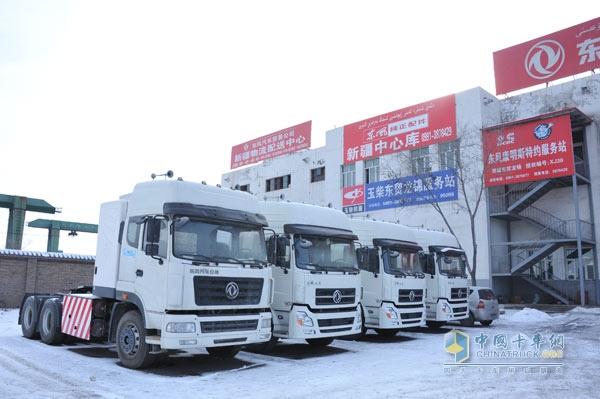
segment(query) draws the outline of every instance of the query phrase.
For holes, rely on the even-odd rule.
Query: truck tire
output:
[[[34,296],[30,296],[26,298],[26,299],[22,307],[21,312],[21,322],[22,334],[25,338],[32,339],[39,339],[41,334],[37,331],[38,315],[38,305],[37,301]]]
[[[56,345],[60,344],[64,341],[65,335],[61,332],[62,303],[59,298],[51,298],[46,300],[41,310],[39,320],[39,330],[41,338],[41,341],[49,345]]]
[[[279,340],[279,338],[272,335],[269,341],[258,343],[251,344],[246,346],[245,349],[250,352],[262,354],[266,354],[272,352]]]
[[[239,346],[224,346],[220,347],[213,347],[205,348],[211,357],[224,358],[231,358],[235,357],[242,347]]]
[[[322,347],[323,347],[327,346],[332,343],[334,339],[332,338],[315,338],[311,339],[306,339],[307,343],[313,346]]]
[[[154,357],[150,353],[150,346],[145,342],[146,332],[144,324],[141,315],[136,309],[125,313],[118,322],[116,334],[117,334],[117,352],[122,365],[131,369],[137,369],[150,366],[154,362]]]
[[[426,325],[430,328],[434,329],[438,329],[444,325],[446,323],[443,321],[426,321]]]
[[[401,330],[397,329],[375,329],[375,332],[379,335],[383,337],[391,337],[396,336],[396,334]]]
[[[460,322],[461,326],[467,327],[471,327],[474,325],[475,321],[473,314],[470,312],[469,311],[468,317],[464,319],[461,319]]]

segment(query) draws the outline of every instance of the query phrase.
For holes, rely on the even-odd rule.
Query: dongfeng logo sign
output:
[[[227,298],[231,300],[235,300],[238,297],[239,293],[239,286],[234,282],[230,282],[226,285],[225,289],[225,293]]]
[[[566,55],[563,46],[559,43],[553,40],[544,40],[534,45],[529,51],[525,59],[525,69],[530,77],[541,80],[549,78],[558,72],[564,63]]]
[[[333,295],[332,299],[334,303],[338,304],[341,302],[342,298],[342,294],[340,290],[335,290],[333,294]]]

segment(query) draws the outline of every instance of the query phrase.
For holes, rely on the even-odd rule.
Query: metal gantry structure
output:
[[[56,208],[44,200],[20,196],[0,194],[0,208],[8,208],[9,210],[6,244],[5,249],[22,250],[23,237],[25,224],[25,216],[27,211],[52,214],[59,212]],[[37,219],[27,224],[28,227],[48,229],[48,235],[47,252],[59,252],[59,238],[61,230],[70,231],[69,235],[76,236],[78,232],[97,233],[99,227],[94,224],[43,219]]]

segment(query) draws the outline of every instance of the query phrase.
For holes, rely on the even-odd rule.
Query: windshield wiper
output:
[[[340,270],[350,274],[358,274],[360,271],[360,269],[350,266],[349,267],[335,268],[332,270]]]
[[[390,274],[394,275],[396,277],[406,277],[407,275],[404,271],[400,270],[390,270]]]
[[[259,260],[253,259],[244,259],[239,261],[244,263],[242,264],[247,264],[251,266],[252,267],[261,268],[267,266],[267,262]]]
[[[312,273],[319,273],[323,272],[327,273],[328,269],[327,268],[316,263],[306,263],[302,262],[297,265],[302,265],[308,270]],[[315,269],[310,269],[310,267],[314,268]]]
[[[176,256],[181,257],[185,259],[192,260],[194,264],[195,263],[199,264],[203,263],[204,264],[208,264],[215,261],[211,258],[202,254],[196,253],[181,253],[176,255]]]

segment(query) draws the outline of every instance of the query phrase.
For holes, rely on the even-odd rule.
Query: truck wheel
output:
[[[480,323],[484,326],[488,326],[492,324],[493,320],[481,320]]]
[[[242,347],[239,346],[225,346],[221,347],[211,347],[205,348],[211,357],[224,358],[231,358],[235,357]]]
[[[375,332],[379,335],[385,337],[392,337],[396,335],[399,331],[399,329],[375,329]]]
[[[327,346],[332,343],[334,339],[332,338],[314,338],[312,339],[306,339],[307,343],[313,346],[323,347]]]
[[[60,298],[51,298],[46,300],[40,312],[39,324],[39,328],[41,339],[41,341],[49,345],[58,345],[64,341],[65,336],[61,331],[61,320],[62,306]]]
[[[22,334],[25,338],[32,339],[39,339],[40,335],[37,328],[38,304],[34,296],[30,296],[26,298],[21,311],[21,320]]]
[[[272,352],[279,340],[279,338],[272,335],[269,341],[247,345],[245,348],[246,350],[254,353],[265,354]]]
[[[366,320],[365,317],[364,312],[361,307],[361,331],[358,339],[362,339],[365,338],[368,329],[365,324]]]
[[[461,326],[470,327],[472,327],[473,326],[475,322],[473,314],[470,311],[466,319],[461,319],[460,322]]]
[[[430,328],[437,329],[441,327],[446,323],[442,321],[426,321],[426,325]]]
[[[141,315],[137,310],[126,312],[118,322],[117,331],[117,352],[120,360],[123,365],[128,368],[135,369],[147,367],[152,364],[154,358],[150,353],[150,346],[145,342],[146,332]]]

